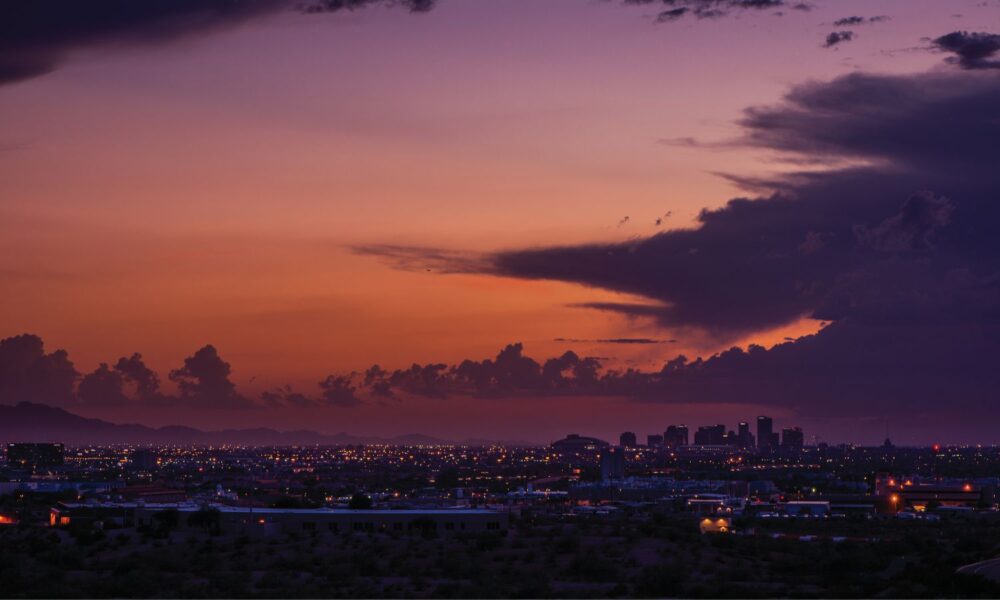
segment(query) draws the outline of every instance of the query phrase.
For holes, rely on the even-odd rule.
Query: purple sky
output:
[[[993,107],[1000,100],[1000,2],[928,0],[780,2],[765,10],[740,9],[738,0],[664,2],[439,0],[431,5],[371,1],[353,10],[304,13],[282,0],[235,3],[96,0],[86,8],[68,0],[41,0],[0,7],[0,201],[0,402],[44,401],[103,418],[212,427],[264,425],[381,435],[409,433],[548,441],[571,429],[611,438],[624,428],[650,434],[673,422],[733,424],[764,411],[830,441],[880,442],[887,419],[897,442],[1000,441],[992,426],[1000,247],[992,239],[998,151]],[[161,382],[155,392],[138,390],[135,373],[113,367],[136,352]],[[658,15],[678,6],[689,10],[673,20]],[[520,341],[525,356],[497,352]]]

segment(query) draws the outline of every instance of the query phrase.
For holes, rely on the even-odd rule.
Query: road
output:
[[[962,566],[957,569],[958,573],[974,575],[980,575],[988,579],[995,581],[1000,582],[1000,558],[995,558]]]

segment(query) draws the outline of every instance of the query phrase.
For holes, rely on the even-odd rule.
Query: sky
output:
[[[770,413],[780,426],[802,425],[810,440],[911,443],[1000,441],[988,418],[996,414],[1000,247],[993,234],[1000,65],[1000,2],[976,0],[743,1],[739,0],[461,0],[415,1],[154,0],[138,8],[123,0],[39,0],[0,7],[0,145],[0,402],[41,401],[110,420],[205,427],[261,426],[373,435],[421,434],[547,442],[573,430],[612,439],[624,430],[655,434],[671,423],[730,425]]]

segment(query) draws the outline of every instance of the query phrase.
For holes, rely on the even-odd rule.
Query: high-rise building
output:
[[[670,448],[676,448],[681,446],[685,446],[689,444],[689,432],[686,425],[680,424],[682,425],[671,425],[667,427],[664,436],[664,444]]]
[[[621,447],[608,447],[601,452],[600,459],[600,468],[602,481],[620,480],[624,479],[625,467],[625,450]]]
[[[726,444],[726,432],[724,424],[720,424],[712,426],[700,426],[694,435],[694,444],[703,446],[708,445],[722,445]]]
[[[750,429],[749,422],[740,422],[738,425],[737,442],[737,446],[744,449],[755,447],[755,438]]]
[[[777,444],[773,430],[773,421],[769,416],[757,416],[757,446],[760,448],[771,448]]]
[[[624,448],[633,448],[637,446],[637,438],[635,432],[623,432],[620,436],[620,445]]]
[[[662,447],[664,443],[664,439],[662,435],[656,434],[648,434],[647,437],[647,446],[652,448],[655,447]]]
[[[782,430],[781,447],[788,449],[801,449],[804,445],[804,435],[802,429],[799,427],[795,427],[791,428],[786,428]]]

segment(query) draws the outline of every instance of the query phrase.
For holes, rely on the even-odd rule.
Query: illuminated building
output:
[[[793,428],[786,428],[782,430],[781,447],[787,449],[801,449],[804,445],[804,433],[800,427],[795,427]]]
[[[689,432],[687,426],[683,424],[679,425],[672,425],[668,426],[664,434],[664,445],[670,448],[676,448],[688,445],[689,441]]]
[[[694,435],[694,445],[703,446],[714,446],[725,445],[727,440],[726,435],[725,426],[721,424],[712,426],[700,426]]]
[[[608,447],[608,442],[593,437],[581,436],[578,434],[569,434],[565,438],[556,441],[551,444],[551,448],[557,452],[564,455],[583,454],[591,454]]]
[[[754,448],[756,439],[750,430],[750,426],[748,422],[740,422],[738,425],[737,440],[738,447],[745,449]]]
[[[963,484],[912,484],[907,486],[905,482],[890,495],[898,497],[898,509],[911,508],[921,511],[936,507],[968,507],[973,508],[979,505],[984,496],[982,488],[967,483]]]
[[[730,533],[732,526],[732,522],[731,518],[725,517],[706,517],[700,521],[699,527],[701,534],[718,533]]]
[[[769,416],[757,416],[757,444],[758,448],[775,448],[778,444],[778,435],[773,430],[773,421]]]

